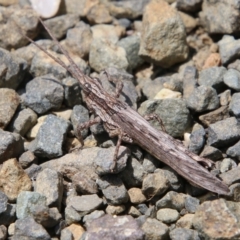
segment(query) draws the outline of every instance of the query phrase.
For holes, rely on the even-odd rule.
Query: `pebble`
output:
[[[91,8],[90,9],[86,16],[90,24],[98,24],[111,23],[113,19],[111,15],[110,16],[109,11],[105,4],[99,3],[97,3]]]
[[[199,206],[200,201],[196,198],[189,196],[187,196],[185,200],[185,209],[190,213],[195,213]]]
[[[32,152],[28,151],[24,152],[19,158],[19,162],[22,168],[25,169],[29,167],[29,166],[33,164],[37,164],[37,159]]]
[[[186,66],[183,71],[183,91],[183,96],[186,100],[189,96],[191,96],[195,89],[197,85],[197,69],[195,67],[191,66]]]
[[[228,185],[230,185],[234,183],[239,182],[240,178],[240,167],[236,167],[228,171],[221,174],[220,173],[220,177],[223,181],[225,183]]]
[[[174,137],[182,137],[184,133],[190,126],[191,122],[190,117],[190,113],[188,109],[184,100],[176,99],[171,98],[173,99],[150,100],[143,102],[138,110],[138,111],[142,116],[152,114],[157,114],[161,119],[165,129],[168,134]],[[153,122],[153,126],[157,128],[158,129],[162,130],[161,126],[159,126],[159,122],[154,120],[154,121],[150,121],[151,124]]]
[[[240,145],[240,141],[237,142],[237,143],[232,146],[228,148],[226,154],[227,152],[227,155],[235,159],[240,160],[240,148],[239,150]]]
[[[178,12],[182,20],[185,27],[187,33],[190,33],[193,29],[197,27],[198,23],[196,19],[195,19],[191,16],[183,12],[179,11]]]
[[[19,96],[14,90],[6,88],[1,88],[0,91],[0,129],[5,129],[13,117],[20,103],[20,98]]]
[[[127,214],[135,218],[137,218],[141,216],[141,214],[138,210],[138,209],[133,206],[131,206],[128,210]]]
[[[183,23],[178,13],[164,1],[160,0],[150,2],[146,7],[143,16],[143,27],[140,46],[139,55],[148,61],[157,65],[164,67],[169,67],[177,63],[182,62],[187,59],[188,55],[188,47],[186,43],[186,35]]]
[[[223,156],[222,152],[218,149],[214,147],[206,145],[200,155],[201,157],[208,158],[215,161],[218,160],[222,159],[223,157]]]
[[[16,218],[16,204],[7,204],[7,210],[0,214],[0,225],[3,225],[8,226],[13,223],[15,222]]]
[[[141,190],[142,189],[136,188],[132,188],[128,190],[128,194],[130,199],[130,202],[134,204],[138,204],[142,203],[146,201],[146,197],[143,194]]]
[[[175,222],[179,219],[179,215],[178,211],[177,211],[174,209],[167,208],[163,208],[157,211],[157,219],[166,224],[169,224]]]
[[[230,158],[224,158],[221,162],[220,167],[220,171],[221,173],[226,172],[232,169],[232,168],[236,168],[237,166],[236,162]]]
[[[208,145],[215,147],[219,147],[224,146],[224,147],[228,146],[233,143],[240,139],[240,128],[237,121],[235,117],[231,117],[224,120],[219,121],[215,123],[209,125],[208,130],[208,139],[207,141]]]
[[[91,222],[93,220],[103,216],[104,215],[105,215],[104,211],[102,210],[96,210],[88,214],[83,217],[83,223],[89,224],[89,222]],[[110,205],[107,207],[111,207]]]
[[[85,231],[83,227],[80,224],[74,223],[69,226],[65,228],[65,229],[70,231],[72,235],[72,236],[71,240],[74,239],[81,239],[81,238]],[[60,239],[62,240],[67,240],[64,238],[64,237]]]
[[[180,218],[176,223],[176,227],[179,228],[191,229],[192,227],[192,223],[194,216],[194,214],[189,214],[189,213],[181,217]]]
[[[190,13],[198,11],[201,9],[202,1],[203,0],[177,0],[176,3],[176,5],[177,9],[178,9],[185,12],[190,12]]]
[[[6,211],[7,209],[8,198],[6,194],[4,192],[0,191],[0,215]]]
[[[7,228],[3,225],[1,225],[0,228],[0,238],[2,239],[6,239],[7,237]]]
[[[224,75],[223,79],[225,84],[231,89],[238,91],[240,91],[240,72],[234,69],[229,69]]]
[[[159,99],[174,98],[181,99],[182,97],[181,93],[179,92],[174,91],[164,88],[161,90],[160,90],[154,98],[155,99]]]
[[[203,148],[205,143],[206,134],[204,129],[200,124],[200,127],[196,130],[191,133],[190,138],[190,142],[188,147],[190,151],[198,155]]]
[[[234,93],[232,96],[232,98],[229,105],[229,109],[230,113],[231,113],[237,118],[239,118],[240,114],[240,110],[239,106],[240,100],[240,93]]]
[[[29,147],[29,150],[33,152],[35,156],[41,157],[52,158],[62,156],[63,154],[62,146],[64,141],[66,137],[66,133],[67,133],[70,127],[70,123],[61,118],[55,116],[50,114],[45,120],[43,124],[41,126],[38,132],[36,137],[31,143]]]
[[[197,231],[191,229],[181,228],[175,228],[175,229],[171,231],[169,235],[170,235],[171,240],[180,240],[178,239],[185,240],[200,240],[200,239],[199,235]]]
[[[113,215],[119,215],[123,213],[126,209],[125,205],[114,206],[112,205],[108,205],[105,211],[106,211],[107,214],[115,216]]]
[[[221,106],[225,106],[228,105],[231,100],[231,90],[227,89],[229,90],[227,90],[220,94],[220,104]]]

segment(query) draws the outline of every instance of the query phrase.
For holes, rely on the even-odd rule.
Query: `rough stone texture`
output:
[[[129,196],[127,190],[124,185],[121,179],[116,177],[117,176],[113,176],[107,175],[109,176],[104,176],[99,179],[97,179],[97,183],[102,192],[106,199],[109,205],[119,205],[128,202],[129,198]]]
[[[227,155],[233,158],[238,160],[239,162],[240,158],[240,142],[239,140],[236,144],[227,149]]]
[[[190,213],[195,213],[195,212],[199,206],[199,202],[201,202],[196,198],[189,196],[187,196],[185,200],[185,209]]]
[[[213,110],[219,107],[219,101],[216,90],[214,88],[203,85],[197,87],[193,93],[191,94],[187,100],[187,106],[194,111],[198,112],[202,112],[206,111]]]
[[[176,223],[176,227],[180,228],[184,228],[191,229],[192,227],[192,223],[194,216],[194,214],[186,214],[180,218]]]
[[[19,162],[23,169],[25,169],[31,165],[37,163],[37,159],[32,152],[28,151],[24,152],[19,158]]]
[[[156,0],[151,2],[146,6],[145,11],[143,17],[143,23],[141,41],[139,55],[145,59],[157,65],[164,67],[169,67],[179,62],[186,60],[188,53],[188,47],[186,43],[186,36],[184,26],[181,18],[176,11],[168,5],[169,4],[162,0]]]
[[[178,99],[163,99],[161,100],[148,100],[142,103],[138,111],[142,116],[151,114],[155,113],[160,117],[165,128],[167,133],[172,136],[175,137],[182,137],[186,130],[190,127],[191,123],[190,114],[188,109],[187,109],[185,101]],[[156,128],[162,130],[161,126],[159,126],[159,122],[155,121],[150,121]]]
[[[39,114],[43,114],[50,110],[55,109],[55,110],[60,108],[63,101],[64,95],[64,90],[62,86],[58,80],[51,75],[45,75],[47,76],[38,77],[29,82],[26,86],[26,93],[21,97],[23,101],[24,104],[34,111]]]
[[[237,167],[237,165],[235,161],[230,158],[224,158],[221,163],[220,166],[220,172],[223,173],[228,171],[232,169]]]
[[[8,159],[20,156],[23,152],[24,151],[24,147],[23,140],[19,134],[15,133],[8,132],[1,129],[0,130],[0,143],[1,147],[0,152],[0,163],[2,163]]]
[[[1,88],[0,91],[0,128],[3,129],[8,125],[14,115],[17,108],[20,103],[20,98],[16,92],[14,90],[6,88]],[[1,60],[1,55],[0,58]]]
[[[9,159],[3,163],[2,167],[0,170],[0,190],[4,192],[7,196],[10,202],[11,201],[15,201],[17,198],[18,194],[22,191],[26,191],[30,190],[32,186],[32,182],[28,176],[21,167],[19,163],[18,163],[16,159]]]
[[[230,185],[234,183],[239,182],[240,178],[240,167],[236,167],[228,171],[221,174],[220,173],[220,177],[224,182],[225,183],[228,185]]]
[[[143,240],[144,238],[144,233],[140,228],[135,219],[134,219],[130,216],[120,216],[114,217],[109,215],[105,215],[102,217],[97,219],[90,222],[87,226],[87,230],[85,234],[83,239],[112,239],[119,240],[123,239],[128,240]],[[103,225],[104,222],[104,227]]]
[[[229,69],[224,75],[223,79],[225,84],[230,88],[237,91],[240,91],[240,72],[234,69]]]
[[[14,240],[25,239],[48,240],[52,240],[50,236],[45,229],[41,225],[34,221],[35,220],[31,217],[27,217],[27,218],[17,220],[15,224],[15,232],[12,239]]]
[[[97,39],[92,42],[90,49],[89,58],[89,63],[92,68],[96,71],[99,72],[109,67],[114,67],[127,70],[129,63],[128,65],[127,55],[125,49],[112,43],[107,40],[101,39]]]
[[[203,0],[177,0],[176,3],[176,5],[177,9],[178,9],[185,12],[195,12],[200,10],[201,8],[201,7]]]
[[[211,146],[206,145],[200,155],[201,157],[208,158],[215,161],[223,158],[223,156],[222,152],[218,149]]]
[[[0,191],[0,217],[1,215],[1,214],[7,210],[7,206],[8,198],[4,192]]]
[[[72,238],[69,240],[76,239],[81,239],[81,237],[85,231],[85,230],[80,224],[74,223],[72,224],[66,228],[65,229],[71,232]],[[64,237],[62,238],[60,239],[62,240],[68,240],[64,238]]]
[[[105,4],[97,3],[99,4],[94,5],[89,11],[86,16],[88,20],[91,24],[97,24],[108,23],[112,22],[112,18]]]
[[[171,240],[200,240],[200,238],[198,232],[194,230],[182,228],[175,228],[175,229],[171,231],[169,235],[170,235]]]
[[[35,191],[41,194],[46,197],[46,200],[47,206],[52,207],[57,207],[60,211],[61,207],[63,192],[63,179],[61,175],[61,174],[56,171],[47,168],[38,174],[38,175],[36,179],[35,186]]]
[[[146,201],[146,198],[142,193],[141,189],[137,188],[132,188],[128,190],[128,193],[131,203],[135,204],[139,204]]]
[[[95,219],[96,219],[103,216],[104,215],[105,215],[104,211],[102,210],[96,210],[92,212],[93,213],[88,214],[83,217],[83,221],[84,223],[88,223]]]
[[[234,93],[232,96],[231,103],[230,101],[229,109],[230,113],[231,113],[237,118],[239,118],[240,116],[240,93]]]
[[[240,56],[240,40],[235,40],[233,36],[225,35],[224,35],[222,39],[218,42],[219,48],[219,52],[221,57],[221,61],[223,65],[225,65],[234,60]]]
[[[210,34],[225,34],[238,33],[240,32],[240,28],[237,23],[239,22],[240,15],[239,14],[239,3],[238,1],[230,0],[222,0],[218,1],[203,1],[202,8],[202,12],[200,12],[200,18],[203,24],[207,30]],[[223,15],[225,19],[228,19],[228,21],[223,21],[222,17]]]
[[[163,208],[157,211],[157,219],[164,223],[169,224],[177,221],[178,220],[180,215],[179,214],[177,210],[168,208]]]
[[[113,216],[115,215],[119,215],[123,213],[126,209],[125,205],[120,205],[116,206],[108,205],[105,211],[106,211],[106,213]]]
[[[240,235],[240,227],[239,223],[240,217],[240,208],[239,203],[232,202],[222,199],[218,199],[213,201],[207,201],[201,204],[194,216],[193,223],[194,228],[199,232],[200,237],[207,240],[214,239],[239,239]]]
[[[0,225],[2,225],[9,226],[12,222],[13,224],[16,218],[16,205],[14,204],[7,204],[7,208],[6,211],[0,214]]]
[[[233,143],[240,139],[240,127],[235,117],[232,117],[209,125],[208,132],[208,145],[210,145],[214,147],[219,147],[224,146],[224,147],[228,146]]]
[[[70,127],[70,123],[61,118],[57,117],[53,115],[48,115],[48,116],[44,122],[41,126],[35,139],[31,143],[29,149],[31,151],[37,156],[40,157],[52,158],[61,156],[63,153],[62,146],[64,141],[66,137],[67,131],[68,131]]]
[[[199,154],[203,147],[205,143],[205,139],[206,135],[204,128],[200,125],[200,127],[196,130],[192,132],[190,136],[190,140],[189,147],[188,147],[190,151],[196,153],[194,154]]]
[[[223,90],[224,85],[223,81],[226,73],[227,72],[226,68],[221,66],[222,67],[213,67],[202,70],[199,74],[199,77],[198,81],[199,85],[203,85],[213,87],[217,92],[221,92],[222,88]]]

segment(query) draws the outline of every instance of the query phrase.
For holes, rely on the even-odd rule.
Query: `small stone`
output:
[[[232,90],[228,89],[227,90],[220,94],[220,104],[221,106],[225,106],[228,105],[231,100],[231,91]]]
[[[29,168],[25,169],[25,171],[31,180],[32,179],[36,179],[36,178],[38,174],[38,173],[42,171],[42,167],[36,164],[32,164]]]
[[[227,72],[227,69],[224,67],[213,67],[202,70],[201,72],[200,72],[198,81],[199,85],[203,85],[214,88],[217,92],[221,92],[221,91],[224,87],[224,78]]]
[[[197,27],[198,23],[198,21],[196,19],[189,15],[183,12],[178,11],[179,14],[182,20],[185,27],[186,32],[189,33],[195,28]]]
[[[135,204],[139,204],[145,202],[146,200],[146,198],[142,193],[141,189],[137,188],[132,188],[128,190],[128,192],[130,199],[131,203]]]
[[[7,236],[7,230],[6,226],[2,225],[0,227],[0,239],[5,240]]]
[[[210,145],[214,147],[219,147],[223,146],[225,147],[230,145],[240,139],[240,128],[237,121],[235,117],[232,117],[209,125],[208,132],[208,145]]]
[[[227,155],[238,160],[240,160],[240,148],[239,150],[240,146],[240,142],[239,140],[236,144],[227,149]]]
[[[128,65],[127,55],[125,49],[121,47],[102,39],[98,39],[93,41],[90,48],[89,59],[89,63],[92,68],[96,71],[99,72],[109,67],[114,67],[127,70],[129,63]]]
[[[218,42],[219,48],[219,52],[221,57],[221,61],[223,65],[225,65],[229,63],[237,58],[239,58],[240,54],[239,52],[240,48],[240,40],[235,40],[233,36],[228,35],[224,35],[222,39]]]
[[[225,183],[228,185],[230,185],[234,183],[239,182],[240,178],[240,167],[236,167],[228,171],[221,174],[220,173],[220,177],[223,181]]]
[[[191,109],[196,112],[202,112],[206,111],[213,110],[219,107],[219,101],[216,90],[214,88],[203,85],[197,87],[193,93],[191,94],[187,100],[187,106]]]
[[[159,99],[174,98],[181,99],[182,97],[181,93],[179,92],[174,91],[164,88],[161,90],[160,90],[154,98],[155,99]]]
[[[190,140],[189,147],[188,147],[190,151],[196,154],[199,154],[203,147],[205,143],[205,139],[206,135],[204,128],[200,125],[200,127],[196,130],[192,132],[190,136]]]
[[[110,14],[109,13],[108,9],[106,8],[105,4],[97,3],[99,4],[95,4],[89,11],[86,16],[89,22],[94,25],[97,24],[107,23],[111,23],[112,22],[112,18]]]
[[[142,166],[147,173],[153,173],[159,166],[160,168],[161,163],[160,161],[151,155],[150,154],[146,154],[143,160],[142,165]]]
[[[51,238],[50,236],[44,228],[40,224],[36,223],[34,219],[31,217],[27,217],[23,219],[18,219],[15,223],[15,232],[12,238],[14,240],[23,239],[27,239],[46,240],[51,240]]]
[[[87,226],[87,231],[85,237],[88,239],[106,239],[106,235],[109,239],[113,239],[117,240],[124,239],[135,240],[144,239],[144,233],[140,228],[135,219],[130,216],[120,216],[114,217],[110,215],[104,215],[104,216],[94,220],[90,222]],[[103,223],[104,221],[104,225],[103,227]]]
[[[184,68],[183,73],[183,97],[186,99],[193,93],[197,85],[197,79],[196,81],[197,75],[197,69],[195,67],[191,66],[188,66]]]
[[[138,209],[133,206],[131,206],[128,211],[127,214],[135,218],[142,216],[141,215],[141,214],[138,210]]]
[[[25,191],[30,191],[32,187],[32,183],[29,177],[28,176],[21,167],[17,160],[15,159],[10,159],[6,161],[5,161],[2,166],[0,170],[0,190],[4,192],[7,196],[10,202],[11,201],[15,201],[17,198],[20,192]]]
[[[217,67],[221,65],[221,57],[219,53],[210,53],[209,57],[206,59],[204,64],[202,68],[202,69],[206,69],[214,67]]]
[[[141,228],[145,233],[145,235],[146,239],[150,239],[155,240],[161,239],[163,240],[168,239],[169,230],[168,226],[161,222],[155,219],[149,218],[147,218],[147,219],[144,223]]]
[[[206,145],[200,155],[200,156],[204,158],[208,158],[215,161],[223,158],[223,156],[222,152],[218,149],[211,146]]]
[[[2,131],[4,130],[0,129],[0,144],[1,148],[0,153],[0,163],[2,163],[7,160],[11,158],[17,157],[23,153],[24,151],[24,147],[23,140],[20,135],[16,133],[12,133],[7,131]]]
[[[36,156],[41,157],[52,158],[61,156],[63,153],[62,146],[64,141],[66,137],[66,133],[67,133],[70,127],[70,123],[61,118],[59,118],[55,116],[50,114],[41,126],[36,137],[34,141],[32,141],[29,150],[33,152]]]
[[[165,175],[161,172],[155,172],[157,173],[149,174],[143,179],[142,188],[142,192],[147,198],[151,198],[157,195],[161,195],[167,191],[169,187],[170,184],[168,180]]]
[[[174,230],[170,231],[170,236],[171,240],[200,240],[200,239],[199,235],[197,231],[191,229],[181,228],[175,228]]]
[[[36,138],[38,132],[42,124],[43,124],[47,117],[47,115],[46,115],[39,117],[37,120],[37,124],[31,129],[30,130],[27,134],[27,138],[29,139],[33,139],[32,140]]]
[[[128,202],[129,198],[129,197],[128,193],[121,179],[115,176],[110,176],[112,175],[106,176],[108,175],[101,177],[101,179],[97,179],[97,183],[102,192],[106,199],[108,203],[108,204],[115,205],[119,205]]]
[[[179,212],[185,207],[185,203],[186,195],[182,193],[178,193],[173,191],[170,191],[163,197],[158,201],[157,201],[156,205],[157,209],[166,208],[170,208],[178,210]]]
[[[38,175],[36,179],[35,186],[35,191],[41,194],[46,197],[46,200],[47,206],[52,207],[57,207],[60,211],[61,207],[63,192],[63,179],[61,175],[61,174],[56,171],[47,168],[38,174]]]
[[[187,196],[185,200],[185,206],[186,210],[190,213],[195,213],[198,207],[199,207],[199,203],[200,201],[196,198],[189,196]]]
[[[73,239],[73,235],[72,235],[71,231],[66,228],[64,228],[61,232],[60,240],[72,240]]]
[[[240,109],[239,105],[240,101],[240,93],[234,93],[232,96],[232,97],[229,107],[229,111],[237,118],[239,118],[240,116]]]
[[[70,225],[66,228],[66,229],[70,231],[72,233],[73,239],[81,239],[81,238],[85,231],[83,227],[80,224],[74,223]],[[65,240],[65,239],[66,238],[62,239]]]
[[[184,61],[188,56],[188,47],[186,43],[186,35],[183,23],[181,18],[175,9],[171,7],[164,1],[160,0],[156,0],[149,3],[146,7],[143,16],[143,27],[139,55],[149,61],[157,65],[164,67],[169,67],[177,63]]]
[[[19,162],[21,165],[23,169],[24,169],[30,166],[31,164],[36,163],[37,163],[37,159],[32,152],[28,151],[26,152],[24,152],[19,158]]]
[[[176,227],[181,228],[191,229],[192,227],[192,221],[194,217],[194,214],[187,214],[183,216],[176,222]]]
[[[237,167],[237,165],[235,161],[234,161],[230,158],[224,158],[221,163],[220,166],[220,172],[223,173],[228,171],[232,169]]]
[[[7,210],[7,206],[8,198],[4,192],[0,191],[0,217],[1,215],[1,214]]]
[[[179,219],[179,214],[177,210],[168,208],[164,208],[157,211],[157,219],[167,224],[175,222]]]
[[[122,214],[125,210],[126,209],[125,205],[121,205],[117,206],[108,205],[105,211],[106,211],[107,214],[114,215],[118,215]]]
[[[223,79],[225,84],[230,88],[237,91],[240,91],[240,72],[234,69],[229,69],[224,75]]]
[[[75,223],[80,222],[82,217],[80,213],[79,213],[71,206],[66,206],[64,213],[66,224],[69,225],[73,223]]]
[[[176,3],[177,10],[178,9],[182,11],[188,12],[192,12],[190,13],[195,12],[196,12],[200,10],[201,9],[202,1],[203,0],[177,0]]]
[[[103,216],[104,214],[105,216],[105,214],[103,210],[96,210],[92,212],[91,213],[84,216],[83,219],[83,223],[89,224],[89,222],[91,222],[93,220]],[[107,206],[110,207],[110,206],[111,205]]]
[[[216,199],[218,200],[208,201],[202,203],[196,212],[193,220],[193,224],[194,228],[198,231],[201,238],[206,239],[235,239],[239,238],[239,225],[236,219],[239,219],[240,209],[238,203],[227,201],[223,199]],[[216,228],[212,227],[212,223],[218,223],[221,228]]]
[[[91,194],[93,195],[86,195],[78,196],[74,196],[69,199],[68,206],[72,206],[81,216],[83,216],[95,210],[102,205],[102,199],[97,196],[96,194]]]

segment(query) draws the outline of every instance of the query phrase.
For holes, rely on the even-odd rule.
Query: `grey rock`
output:
[[[101,217],[105,215],[104,211],[102,210],[96,210],[92,212],[91,213],[84,216],[83,219],[83,223],[90,225],[88,224],[93,220]]]
[[[1,88],[0,91],[0,107],[1,105],[0,112],[0,128],[3,129],[8,125],[14,115],[16,110],[20,103],[20,98],[16,92],[14,90],[6,88]]]
[[[15,232],[12,239],[14,240],[23,239],[27,239],[46,240],[51,240],[51,238],[49,234],[47,232],[40,224],[36,223],[32,217],[27,217],[23,219],[18,219],[15,223]]]
[[[240,71],[240,67],[239,66],[240,60],[238,59],[236,59],[236,60],[230,63],[230,65],[229,63],[227,67],[230,71],[230,69],[234,69],[238,71],[239,73]]]
[[[141,36],[141,42],[140,46],[139,55],[148,61],[157,65],[161,66],[165,68],[169,67],[177,63],[182,62],[187,59],[188,55],[188,47],[186,43],[186,34],[185,30],[184,25],[181,18],[175,9],[171,8],[165,1],[161,1],[157,2],[153,1],[146,6],[143,17],[143,28]]]
[[[145,172],[146,171],[148,173],[152,173],[159,167],[161,163],[160,161],[149,154],[146,154],[146,155],[143,160],[142,165],[142,166]]]
[[[195,213],[197,209],[200,204],[198,203],[200,203],[199,199],[189,196],[187,196],[185,200],[185,206],[186,210],[190,213]]]
[[[188,81],[188,84],[191,85],[190,81],[191,83],[190,76],[191,75],[189,72],[189,76],[185,76],[187,75],[185,71],[184,73],[185,74],[182,78],[182,75],[178,73],[176,73],[172,75],[171,76],[169,80],[165,84],[164,82],[164,87],[173,91],[181,92],[182,94],[183,90],[184,81],[183,83],[184,80]],[[187,79],[184,78],[186,77]],[[185,85],[184,87],[186,87]]]
[[[240,116],[240,105],[239,107],[240,101],[240,93],[234,93],[232,96],[232,97],[229,107],[229,111],[237,118],[239,118]]]
[[[179,212],[185,207],[185,203],[186,195],[182,193],[178,193],[173,191],[169,191],[169,192],[158,201],[157,201],[156,205],[157,209],[166,208],[170,208],[178,210]]]
[[[91,126],[90,125],[90,130],[92,134],[96,135],[100,135],[104,133],[106,133],[106,131],[105,130],[102,122],[100,122],[95,124]],[[109,142],[109,143],[111,142],[110,146],[109,144],[105,142],[100,146],[104,147],[109,148],[107,147],[113,146],[111,147],[115,146],[115,145],[111,139]],[[93,120],[95,117],[94,113],[92,116],[91,114],[90,120]]]
[[[8,132],[1,129],[0,130],[0,144],[1,148],[0,153],[0,163],[2,163],[6,160],[16,157],[20,156],[24,151],[24,149],[23,140],[19,134],[15,133]]]
[[[235,202],[239,202],[240,198],[240,183],[234,183],[236,184],[232,184],[229,188],[230,189],[230,193],[229,195],[231,200]]]
[[[155,79],[151,81],[146,81],[145,79],[145,83],[143,85],[142,89],[143,93],[147,98],[148,99],[153,99],[158,92],[164,88],[164,83],[170,80],[170,77],[166,76],[168,77],[161,77],[155,78]]]
[[[45,20],[44,23],[50,30],[53,35],[58,39],[59,39],[63,38],[66,34],[68,29],[74,27],[76,23],[80,20],[79,19],[78,15],[74,14],[67,14],[59,16],[49,19]]]
[[[1,240],[5,240],[7,237],[7,228],[3,225],[1,225],[0,228],[0,238]]]
[[[189,97],[186,101],[189,108],[196,112],[201,112],[213,110],[219,107],[219,101],[216,90],[213,88],[208,86],[202,85],[198,87],[194,90],[194,91]]]
[[[207,30],[210,34],[224,34],[239,33],[240,29],[237,25],[240,16],[239,15],[239,3],[234,1],[223,0],[221,1],[214,2],[210,1],[203,1],[202,8],[202,12],[200,12],[200,18],[203,25]],[[227,19],[231,18],[231,21],[228,21],[223,23],[222,18],[219,14],[215,14],[218,13],[221,12],[223,16]]]
[[[150,206],[145,213],[145,216],[151,218],[156,218],[156,210],[155,206]]]
[[[159,171],[151,174],[147,174],[145,178],[143,179],[142,188],[142,193],[148,198],[164,194],[169,188],[170,184],[163,171]]]
[[[101,198],[100,198],[95,194],[91,194],[93,195],[88,195],[76,196],[70,197],[69,202],[68,200],[67,206],[71,206],[74,209],[82,216],[83,216],[95,210],[101,206],[103,202]]]
[[[176,228],[172,230],[169,235],[170,235],[170,239],[173,240],[200,240],[200,239],[199,235],[197,231],[191,229],[181,228]]]
[[[130,28],[130,27],[132,23],[129,19],[125,18],[119,18],[121,19],[117,19],[119,25],[124,27],[125,29]]]
[[[175,222],[179,219],[180,216],[177,210],[168,208],[163,208],[157,211],[157,219],[164,223],[169,224]]]
[[[73,240],[73,235],[69,229],[66,228],[62,230],[61,233],[60,240]]]
[[[127,163],[127,165],[125,169],[119,174],[125,185],[128,188],[141,186],[143,179],[144,175],[146,174],[142,166],[139,161],[138,161],[134,158],[130,158]]]
[[[134,36],[129,36],[121,39],[117,44],[119,46],[123,47],[125,50],[127,55],[127,59],[129,64],[129,69],[132,70],[142,65],[144,61],[138,54],[140,47],[140,37],[136,35],[132,35]]]
[[[240,160],[240,142],[239,140],[236,144],[227,149],[227,155],[235,159]]]
[[[115,176],[109,175],[105,175],[107,176],[103,176],[99,179],[97,179],[97,183],[107,201],[108,204],[113,205],[119,205],[128,202],[129,198],[129,196],[127,190],[124,185],[121,179]]]
[[[234,69],[230,69],[224,74],[223,79],[225,84],[230,88],[237,91],[240,91],[240,72]]]
[[[21,96],[23,103],[23,104],[27,106],[36,112],[36,113],[41,114],[45,113],[50,110],[55,109],[55,110],[60,108],[62,104],[64,96],[64,93],[63,88],[59,81],[51,75],[45,75],[47,76],[39,77],[35,78],[26,85],[26,92],[25,94]]]
[[[29,108],[26,108],[17,113],[17,115],[15,115],[12,121],[12,123],[9,129],[14,132],[20,134],[21,136],[25,136],[25,135],[37,122],[37,115],[34,111]]]
[[[191,123],[191,119],[189,110],[187,109],[186,104],[183,100],[179,99],[163,99],[161,100],[148,100],[142,103],[138,111],[141,115],[157,114],[161,119],[165,128],[167,133],[172,136],[175,137],[182,137],[186,130],[190,128]],[[162,130],[161,126],[160,126],[159,122],[155,121],[150,121],[150,124],[153,123],[152,125],[158,129]]]
[[[224,158],[220,165],[220,172],[223,173],[228,171],[232,169],[237,167],[237,165],[235,161],[230,158]]]
[[[61,207],[62,200],[63,194],[63,179],[61,174],[56,171],[49,169],[46,168],[41,171],[38,175],[36,179],[35,187],[35,191],[41,194],[46,197],[46,200],[47,206],[52,207],[57,207],[60,211]]]
[[[112,173],[113,170],[112,169],[114,162],[113,162],[115,150],[116,147],[109,147],[111,148],[103,149],[99,149],[98,153],[94,160],[94,164],[95,170],[98,175],[102,175],[110,173]],[[123,146],[120,146],[118,154],[117,159],[116,165],[114,169],[114,173],[118,173],[122,171],[126,166],[127,162],[127,160],[130,154],[129,149]]]
[[[186,12],[192,12],[190,13],[198,11],[202,8],[201,7],[203,0],[177,0],[176,2],[176,6],[178,10]]]
[[[90,26],[82,21],[80,21],[75,27],[70,29],[67,31],[67,35],[65,40],[65,44],[67,49],[69,52],[74,54],[81,58],[87,58],[89,54],[91,42],[92,42],[92,32]]]
[[[240,181],[240,167],[236,167],[228,171],[221,174],[220,173],[220,177],[223,181],[225,183],[228,185],[231,185],[232,184]]]
[[[5,192],[0,191],[0,217],[1,215],[1,214],[5,212],[7,209],[8,197],[3,193]]]
[[[163,240],[167,240],[169,235],[169,230],[168,226],[161,222],[155,219],[149,218],[147,218],[147,219],[144,223],[141,228],[145,233],[146,240],[147,239],[157,240],[159,239]]]
[[[197,79],[196,81],[197,75],[197,69],[195,67],[191,66],[186,66],[183,73],[183,95],[184,99],[186,99],[193,93],[195,88],[196,88],[197,84]]]
[[[6,88],[17,89],[17,88],[23,80],[26,72],[27,70],[27,63],[24,59],[16,57],[12,55],[8,51],[1,48],[0,49],[0,67],[1,65],[0,72],[0,86],[1,88]],[[1,89],[1,92],[5,90]]]
[[[98,188],[96,183],[97,175],[93,169],[91,168],[86,168],[82,170],[81,170],[75,174],[72,178],[73,185],[78,193],[81,194],[94,194],[98,193]],[[92,170],[94,171],[91,171]]]
[[[128,210],[127,214],[135,218],[142,216],[141,215],[141,214],[138,210],[138,209],[133,206],[131,206]]]
[[[230,145],[240,139],[240,127],[235,117],[231,117],[231,118],[226,119],[215,123],[210,125],[208,129],[208,145],[210,145],[214,147],[220,147],[224,146],[225,147]]]
[[[25,191],[23,191],[18,195],[16,209],[16,214],[18,219],[23,219],[27,217],[32,216],[34,211],[37,206],[41,206],[46,207],[46,197],[39,193],[35,192]]]
[[[3,225],[8,226],[15,221],[16,217],[16,204],[7,204],[7,210],[0,214],[0,225]]]
[[[223,158],[223,156],[222,152],[218,149],[214,147],[206,145],[200,155],[201,157],[208,158],[215,161]]]
[[[75,79],[71,77],[70,77],[62,79],[62,83],[64,88],[64,104],[69,107],[73,107],[82,103],[82,100],[80,87],[79,82]]]
[[[190,136],[190,140],[189,147],[188,147],[190,151],[196,154],[199,154],[203,147],[204,147],[206,134],[204,129],[202,126],[200,127],[196,130],[192,132]]]
[[[199,85],[203,85],[212,87],[213,88],[218,92],[222,92],[221,91],[224,87],[224,79],[227,72],[227,70],[226,68],[221,66],[222,67],[211,67],[203,70],[199,73],[199,77],[198,81]]]
[[[239,58],[240,54],[239,49],[240,51],[240,40],[235,40],[233,36],[225,35],[224,35],[222,39],[218,42],[219,48],[219,52],[221,57],[221,61],[223,65],[225,65],[229,63],[237,58]]]
[[[29,150],[33,152],[36,156],[41,157],[52,158],[61,156],[63,153],[62,146],[65,139],[67,133],[70,127],[70,123],[59,117],[49,114],[41,126],[38,132],[36,137],[31,143],[29,147]]]
[[[136,109],[138,96],[134,83],[134,80],[133,75],[129,74],[129,73],[122,69],[118,69],[114,67],[110,67],[104,70],[108,73],[101,72],[99,77],[100,77],[103,88],[108,92],[113,93],[117,92],[116,91],[117,86],[122,82],[123,86],[119,99],[125,102],[126,102],[132,107]],[[113,85],[109,82],[112,81]]]
[[[37,163],[37,159],[32,152],[28,151],[24,152],[19,158],[19,162],[21,165],[23,169],[24,169],[28,168],[31,164],[35,164]]]
[[[73,125],[74,130],[77,136],[78,137],[81,138],[81,137],[84,138],[86,137],[88,133],[88,129],[85,129],[81,131],[81,136],[78,136],[80,134],[77,131],[77,129],[78,125],[86,123],[88,120],[89,122],[89,113],[88,109],[81,105],[78,105],[74,106],[71,116],[71,121]]]
[[[104,216],[96,219],[90,222],[91,223],[87,225],[87,230],[80,239],[82,240],[91,239],[113,239],[118,240],[122,239],[129,240],[143,240],[144,238],[144,233],[140,228],[135,219],[130,216],[120,216],[114,217],[110,215],[104,215]],[[104,227],[103,225],[104,222]]]
[[[145,203],[140,203],[142,204],[139,204],[136,206],[139,212],[143,215],[147,212],[149,208],[148,207]]]
[[[72,223],[76,223],[81,221],[82,216],[80,212],[79,214],[72,206],[66,206],[64,213],[65,219],[67,225],[71,225]]]
[[[208,201],[202,203],[196,212],[193,219],[193,225],[194,229],[198,231],[200,238],[208,240],[213,239],[239,239],[239,227],[238,220],[240,216],[240,211],[239,204],[234,202],[227,201],[223,199],[216,199],[218,200]],[[212,228],[212,224],[217,222],[221,228]],[[227,227],[231,225],[231,228]]]
[[[25,170],[25,171],[30,178],[32,179],[36,179],[36,178],[39,173],[40,172],[42,171],[42,167],[36,164],[32,164],[31,166],[26,169]]]
[[[112,43],[108,42],[106,41],[108,40],[101,39],[97,39],[92,42],[90,49],[89,58],[89,63],[92,68],[97,72],[99,72],[109,67],[115,67],[121,69],[127,69],[129,65],[127,58],[127,55],[125,49]]]

